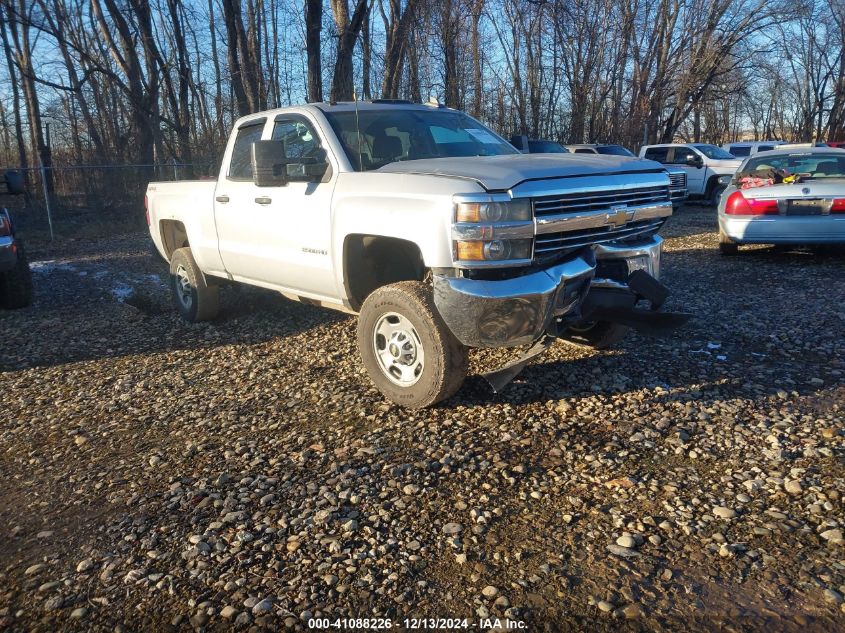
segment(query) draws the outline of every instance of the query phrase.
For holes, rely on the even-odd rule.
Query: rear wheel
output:
[[[561,338],[576,345],[598,349],[607,349],[620,343],[627,335],[630,328],[621,324],[603,321],[599,321],[579,326],[572,326],[565,331]]]
[[[213,319],[219,311],[219,286],[207,283],[204,276],[193,258],[190,248],[186,247],[175,250],[170,260],[170,282],[174,306],[183,318],[190,322],[199,322]]]
[[[709,204],[714,207],[718,207],[720,201],[721,195],[725,189],[725,187],[719,185],[718,181],[714,181],[711,185],[709,194],[708,199]]]
[[[26,253],[22,245],[17,242],[17,260],[14,268],[0,275],[0,306],[9,309],[16,309],[26,307],[32,303],[32,278]]]
[[[368,296],[361,308],[358,325],[358,343],[364,366],[375,385],[389,400],[409,408],[421,408],[436,404],[457,392],[464,380],[468,369],[468,350],[454,337],[435,308],[430,288],[421,282],[404,281],[379,288]]]
[[[730,239],[721,229],[719,232],[719,250],[722,255],[729,256],[733,256],[738,254],[738,244],[730,240]]]

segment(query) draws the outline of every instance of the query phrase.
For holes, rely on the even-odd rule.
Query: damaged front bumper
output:
[[[482,280],[434,274],[434,294],[435,304],[446,324],[462,344],[471,347],[510,347],[534,343],[547,334],[557,335],[560,329],[577,322],[600,320],[618,321],[642,330],[675,328],[689,317],[667,319],[665,314],[654,311],[661,305],[668,292],[657,280],[660,273],[661,237],[654,236],[636,244],[601,244],[583,250],[571,259],[546,269],[504,280]],[[638,310],[634,307],[642,299],[648,299],[653,310]]]

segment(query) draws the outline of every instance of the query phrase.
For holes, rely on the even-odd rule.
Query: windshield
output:
[[[569,153],[567,149],[562,146],[558,143],[550,141],[541,141],[529,141],[529,147],[530,153]]]
[[[625,148],[621,146],[617,145],[601,145],[597,147],[598,154],[632,157],[636,156],[632,152]]]
[[[815,179],[826,178],[845,178],[845,155],[841,156],[828,153],[816,153],[808,152],[782,155],[768,155],[758,156],[748,160],[743,169],[743,173],[759,171],[765,171],[773,169],[786,171],[790,174],[800,174],[804,179],[811,178]]]
[[[716,160],[732,160],[737,158],[734,155],[716,146],[708,144],[695,144],[691,146],[709,158]]]
[[[356,114],[354,110],[325,113],[347,156],[356,171],[374,170],[393,162],[437,158],[520,154],[509,143],[470,117],[460,112],[445,110],[426,110],[386,108],[375,110],[371,109],[363,110]]]

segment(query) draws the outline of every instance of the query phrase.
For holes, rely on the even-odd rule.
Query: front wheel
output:
[[[358,344],[364,365],[372,381],[385,396],[397,404],[413,409],[431,406],[456,393],[465,379],[468,367],[467,349],[452,334],[435,308],[430,287],[420,282],[404,281],[379,288],[367,297],[360,311],[358,326]]]
[[[569,342],[581,346],[601,350],[613,347],[620,343],[627,335],[630,328],[622,324],[600,321],[581,326],[573,326],[567,329],[560,337]]]
[[[204,276],[194,260],[190,248],[186,247],[175,250],[171,257],[170,264],[170,283],[174,306],[183,318],[190,322],[199,322],[213,319],[217,315],[219,308],[219,286],[207,284]]]

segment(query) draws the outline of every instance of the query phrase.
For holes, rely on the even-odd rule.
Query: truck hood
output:
[[[502,191],[510,189],[525,181],[583,176],[607,175],[636,172],[663,172],[663,166],[653,161],[632,157],[580,154],[519,154],[513,155],[460,157],[415,160],[390,163],[380,168],[379,172],[434,175],[473,180],[489,191]]]

